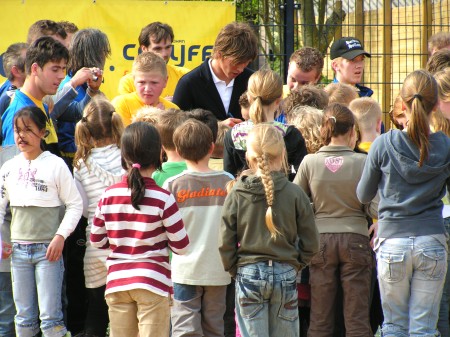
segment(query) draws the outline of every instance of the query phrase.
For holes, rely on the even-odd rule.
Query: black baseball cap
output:
[[[330,49],[330,56],[332,60],[338,57],[342,57],[346,59],[351,60],[360,55],[363,54],[368,57],[372,57],[369,53],[365,51],[361,42],[357,38],[353,37],[344,37],[334,41]]]

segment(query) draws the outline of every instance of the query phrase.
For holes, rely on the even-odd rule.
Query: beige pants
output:
[[[170,319],[169,298],[158,295],[143,289],[135,289],[133,290],[117,292],[106,295],[106,299],[109,309],[109,313],[111,336],[116,337],[127,337],[139,335],[141,337],[169,337]]]

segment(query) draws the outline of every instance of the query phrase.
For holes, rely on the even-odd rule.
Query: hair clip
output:
[[[86,117],[82,117],[81,120],[83,123],[87,123],[87,118]]]
[[[132,166],[132,168],[135,168],[139,170],[141,167],[142,166],[138,163],[133,163]]]
[[[329,116],[329,120],[330,119],[334,121],[334,123],[336,123],[336,119],[335,116]]]
[[[419,94],[415,94],[414,93],[413,98],[416,98],[420,101],[422,101],[422,96]]]

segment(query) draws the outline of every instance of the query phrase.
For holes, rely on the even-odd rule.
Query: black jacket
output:
[[[247,89],[248,78],[252,75],[253,71],[246,67],[243,72],[235,78],[230,104],[228,113],[225,109],[221,98],[217,90],[208,64],[209,59],[206,59],[202,64],[185,75],[178,82],[173,98],[173,102],[181,109],[187,111],[197,108],[202,108],[210,111],[215,115],[218,120],[224,120],[230,117],[233,117],[242,119],[239,103],[239,98]]]

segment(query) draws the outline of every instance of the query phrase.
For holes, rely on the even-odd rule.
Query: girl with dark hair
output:
[[[0,171],[1,180],[0,187],[0,223],[3,223],[6,207],[9,202],[13,216],[11,223],[12,261],[13,294],[17,312],[15,318],[16,332],[18,336],[36,336],[41,329],[43,336],[51,336],[60,337],[68,335],[63,319],[61,293],[64,269],[62,252],[66,239],[75,228],[82,212],[82,200],[69,170],[62,159],[44,150],[44,139],[47,134],[46,127],[47,117],[38,107],[25,107],[17,112],[14,118],[14,136],[15,142],[21,153],[3,165]],[[61,222],[60,213],[61,206],[65,206],[64,216]]]
[[[337,293],[342,286],[344,319],[347,336],[373,336],[369,322],[369,302],[372,267],[372,257],[366,215],[376,218],[376,202],[369,201],[365,206],[357,199],[356,188],[363,170],[366,155],[354,152],[356,141],[355,119],[352,112],[346,107],[338,103],[334,103],[325,108],[321,131],[321,135],[324,146],[317,152],[306,156],[302,162],[293,183],[300,185],[310,198],[314,208],[316,225],[320,235],[320,251],[311,259],[310,270],[311,298],[311,314],[308,335],[316,337],[333,336]]]
[[[179,210],[172,194],[156,185],[151,176],[154,171],[161,167],[161,141],[156,128],[144,122],[137,122],[129,125],[123,133],[121,142],[122,166],[127,172],[121,182],[107,188],[100,200],[93,221],[90,238],[93,247],[112,249],[107,260],[108,271],[105,296],[109,309],[111,335],[118,337],[135,336],[139,333],[141,337],[156,336],[169,336],[169,302],[172,291],[171,270],[169,262],[169,249],[178,254],[186,253],[189,242]]]

